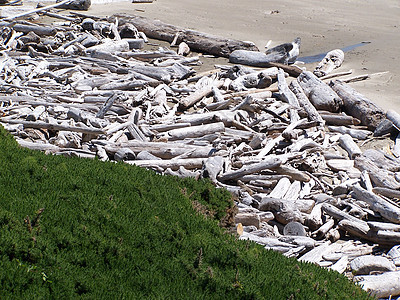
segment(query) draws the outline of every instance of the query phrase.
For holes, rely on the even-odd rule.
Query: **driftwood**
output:
[[[340,49],[334,49],[336,50],[329,51],[325,56],[321,62],[316,67],[313,72],[317,77],[322,77],[327,75],[333,71],[335,69],[341,66],[343,62],[344,58],[344,52]]]
[[[374,130],[384,118],[384,113],[382,109],[381,109],[364,96],[358,92],[348,85],[338,80],[330,82],[330,87],[336,92],[343,101],[344,110],[347,114],[352,116],[360,120],[362,125],[368,126],[369,130]]]
[[[239,49],[258,50],[256,46],[252,43],[235,40],[226,39],[192,30],[188,30],[183,28],[164,23],[158,20],[152,20],[144,17],[132,15],[133,16],[125,15],[115,15],[110,19],[112,20],[117,17],[120,23],[128,22],[132,24],[140,31],[145,33],[147,37],[165,41],[172,42],[177,32],[180,32],[176,42],[178,44],[183,41],[194,51],[203,52],[217,56],[228,57],[232,51]]]
[[[364,150],[367,144],[358,141],[370,137],[371,131],[360,125],[360,117],[322,110],[316,103],[329,103],[330,110],[341,109],[341,100],[331,88],[311,73],[292,65],[269,62],[272,68],[259,70],[238,65],[233,66],[217,65],[216,69],[196,74],[192,66],[207,57],[194,54],[195,49],[185,40],[191,51],[186,57],[166,48],[153,51],[139,50],[132,51],[129,39],[140,39],[140,44],[146,44],[147,37],[126,18],[122,20],[114,18],[112,22],[74,12],[75,26],[37,26],[23,21],[9,26],[27,25],[38,33],[13,32],[5,21],[0,30],[0,45],[8,50],[0,55],[1,84],[0,91],[0,122],[16,139],[20,145],[58,155],[75,156],[122,162],[149,168],[161,173],[181,177],[208,178],[216,185],[233,193],[238,212],[236,217],[237,229],[241,239],[249,239],[289,257],[297,257],[343,273],[350,270],[351,261],[358,256],[367,255],[394,257],[399,265],[396,249],[386,254],[389,246],[400,244],[399,202],[400,196],[399,140],[392,151]],[[391,110],[375,131],[375,135],[398,134],[400,116]],[[286,52],[293,61],[298,50],[292,42],[274,49],[276,57]],[[182,32],[174,31],[175,45],[184,45]],[[374,252],[368,243],[381,244],[381,252]],[[229,45],[215,47],[228,55]],[[122,50],[110,52],[112,44]],[[284,72],[299,79],[286,78]],[[341,147],[349,151],[347,157]]]
[[[354,277],[354,281],[358,283],[362,288],[368,292],[373,296],[380,298],[386,298],[400,295],[400,271],[394,272],[388,272],[383,274],[377,275],[370,275],[358,276]]]
[[[391,222],[396,223],[400,223],[400,208],[392,204],[375,194],[364,189],[359,186],[353,186],[353,191],[356,198],[369,204],[370,208],[374,211],[380,213],[382,217]]]
[[[337,112],[343,103],[342,99],[326,84],[319,79],[312,73],[308,71],[303,71],[297,79],[300,85],[311,102],[317,109],[325,110],[335,112]]]

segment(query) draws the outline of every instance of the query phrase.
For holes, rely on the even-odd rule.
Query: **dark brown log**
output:
[[[348,85],[344,83],[339,80],[335,80],[330,82],[330,86],[339,96],[343,101],[343,106],[344,110],[347,114],[352,116],[360,120],[362,125],[368,126],[369,130],[374,130],[385,117],[384,111],[363,95],[358,92]]]
[[[134,25],[139,31],[144,32],[147,37],[167,41],[170,43],[174,40],[175,35],[179,32],[178,38],[176,42],[178,44],[183,41],[194,51],[207,53],[218,56],[229,57],[230,53],[235,50],[242,49],[257,51],[259,50],[253,43],[219,37],[217,36],[199,32],[194,30],[190,30],[162,22],[158,20],[153,20],[140,16],[121,14],[116,14],[111,17],[111,21],[117,17],[120,24],[128,22]]]

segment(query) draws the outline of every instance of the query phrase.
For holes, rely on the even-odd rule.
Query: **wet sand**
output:
[[[124,2],[92,5],[87,14],[107,16],[117,13],[137,14],[187,28],[214,34],[229,38],[252,41],[262,50],[268,41],[272,40],[271,47],[283,42],[291,41],[298,36],[302,39],[301,51],[300,56],[309,56],[352,45],[365,41],[371,42],[345,53],[345,62],[338,71],[354,70],[352,75],[370,74],[388,71],[385,75],[374,75],[371,79],[351,84],[354,88],[385,109],[393,108],[400,112],[400,65],[398,61],[400,54],[400,2],[393,0],[380,1],[364,0],[332,0],[328,2],[323,2],[315,0],[302,1],[276,0],[269,1],[261,0],[244,1],[240,0],[158,0],[150,4],[135,4]],[[317,63],[304,65],[311,71]]]

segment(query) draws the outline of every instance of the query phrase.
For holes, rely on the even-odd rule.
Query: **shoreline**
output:
[[[346,52],[344,63],[337,71],[354,70],[351,76],[388,72],[360,82],[352,83],[353,87],[372,101],[384,109],[394,109],[400,112],[400,69],[397,65],[397,55],[400,51],[400,18],[400,4],[396,1],[379,1],[380,5],[373,1],[357,1],[334,0],[322,5],[319,1],[313,0],[294,3],[288,0],[280,1],[274,0],[267,3],[261,0],[254,0],[250,3],[237,0],[224,0],[216,2],[209,0],[199,1],[171,0],[159,0],[148,4],[137,4],[125,2],[120,2],[104,4],[93,4],[87,13],[99,16],[110,16],[115,13],[135,14],[163,21],[174,25],[234,39],[252,41],[263,51],[267,41],[272,40],[271,47],[281,43],[292,41],[295,37],[300,36],[302,40],[299,57],[315,55],[367,41],[371,43]],[[309,70],[313,70],[317,63],[303,65]]]

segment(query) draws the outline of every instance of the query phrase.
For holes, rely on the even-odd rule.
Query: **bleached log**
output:
[[[320,125],[324,125],[324,121],[314,106],[309,100],[305,94],[303,90],[299,84],[296,80],[294,80],[290,83],[289,87],[290,89],[296,97],[300,106],[307,112],[307,115],[310,121],[315,121],[320,123]]]
[[[63,0],[63,1],[50,5],[43,7],[31,10],[27,12],[23,12],[19,14],[15,15],[11,17],[6,18],[5,21],[10,21],[23,17],[36,13],[47,10],[53,8],[61,6],[71,1],[69,0]]]
[[[377,167],[371,160],[363,156],[357,156],[354,161],[355,163],[355,167],[362,171],[367,171],[369,175],[372,182],[377,186],[396,190],[400,189],[400,183],[397,182],[391,172]]]
[[[370,208],[374,211],[380,213],[383,217],[391,222],[400,224],[400,207],[394,205],[390,203],[384,199],[375,194],[364,189],[358,185],[354,185],[353,188],[354,195],[357,199],[365,202],[369,204]]]
[[[371,272],[386,272],[395,271],[396,268],[395,265],[386,258],[381,256],[367,255],[358,257],[351,261],[350,266],[354,275],[367,275]]]
[[[104,134],[103,130],[95,128],[87,127],[69,126],[58,124],[52,124],[38,121],[34,122],[19,120],[15,120],[7,119],[9,120],[0,119],[1,122],[3,122],[11,124],[21,124],[26,128],[45,129],[55,131],[68,131],[84,133],[91,134],[95,135]]]
[[[394,272],[387,272],[383,274],[375,275],[371,275],[355,276],[353,280],[359,284],[362,288],[373,296],[377,298],[385,298],[399,296],[400,294],[400,271],[396,271]]]
[[[385,117],[384,111],[363,95],[358,92],[350,86],[338,80],[333,80],[335,81],[331,81],[330,86],[339,96],[343,100],[343,104],[344,110],[347,114],[352,116],[360,120],[362,125],[368,126],[369,130],[374,130]]]
[[[316,67],[313,72],[317,77],[320,77],[325,76],[330,73],[335,69],[340,67],[342,65],[344,58],[344,52],[340,49],[334,49],[336,50],[329,51]]]
[[[231,52],[237,49],[245,49],[258,51],[258,48],[253,43],[223,38],[217,36],[186,29],[181,27],[175,26],[157,20],[153,20],[141,16],[133,15],[118,14],[111,17],[110,19],[118,18],[120,24],[128,22],[134,25],[138,31],[143,32],[147,37],[166,41],[171,43],[174,39],[178,31],[179,35],[176,41],[176,44],[185,41],[192,51],[211,54],[218,56],[228,57]]]
[[[387,223],[383,222],[369,221],[368,224],[371,230],[374,231],[384,230],[385,231],[391,231],[400,232],[400,224]]]
[[[361,149],[358,146],[350,135],[346,134],[343,134],[339,139],[339,143],[342,148],[346,150],[350,158],[350,159],[354,159],[356,157],[361,155],[362,153]]]
[[[294,129],[298,126],[304,124],[306,121],[306,119],[300,119],[299,121],[293,122],[289,125],[287,127],[282,133],[281,135],[267,142],[263,149],[257,154],[257,158],[262,158],[268,154],[279,142],[284,140],[284,139],[283,135],[287,132],[288,132]]]
[[[330,269],[338,272],[342,274],[343,273],[344,273],[347,268],[349,260],[347,255],[343,255],[337,262],[330,267]]]
[[[165,143],[163,142],[150,142],[134,140],[125,143],[119,144],[110,144],[105,147],[106,151],[112,155],[122,147],[126,147],[131,149],[136,153],[143,151],[147,151],[152,154],[158,157],[165,159],[171,159],[189,152],[188,158],[206,158],[212,155],[214,148],[211,146],[200,146],[190,145],[182,143],[170,142]]]
[[[282,199],[290,188],[291,184],[289,179],[284,177],[285,178],[280,179],[279,181],[271,192],[268,196],[272,198],[275,198]]]
[[[268,169],[274,169],[281,165],[281,160],[275,157],[269,157],[263,161],[258,163],[251,164],[243,167],[237,170],[228,172],[221,175],[217,178],[221,181],[226,181],[235,180],[242,177],[243,176],[260,172],[261,171]]]
[[[331,243],[328,241],[326,242],[325,242],[321,245],[313,249],[305,254],[299,258],[300,261],[313,263],[317,263],[322,260],[322,257],[328,250]]]
[[[387,254],[388,257],[393,261],[396,266],[399,266],[400,264],[400,245],[395,245],[397,246],[392,247],[388,253]]]
[[[343,102],[339,96],[326,84],[309,71],[303,71],[297,79],[304,92],[311,102],[317,109],[330,111],[337,112],[343,104]]]
[[[359,229],[366,233],[369,231],[369,227],[367,223],[357,218],[352,216],[345,212],[328,203],[323,203],[322,208],[323,211],[338,221],[345,220],[352,222],[358,225]]]
[[[364,140],[368,138],[372,133],[371,131],[358,129],[350,128],[343,126],[327,126],[330,131],[334,132],[338,132],[344,134],[348,134],[352,137],[357,139]]]
[[[181,100],[180,101],[181,105],[185,108],[188,108],[192,106],[202,99],[202,98],[207,96],[212,93],[213,87],[215,87],[219,88],[223,85],[223,81],[217,81],[212,84],[208,85],[207,85],[197,90],[192,94]]]
[[[44,143],[42,143],[32,142],[21,139],[17,139],[18,144],[23,147],[26,148],[30,148],[28,149],[43,151],[57,152],[61,149],[57,146],[52,144]]]
[[[219,156],[213,156],[215,157],[210,157],[205,160],[204,163],[202,170],[202,176],[206,178],[210,178],[212,182],[216,182],[217,181],[217,177],[223,170],[224,161],[223,157]]]
[[[123,40],[117,41],[111,41],[101,44],[90,47],[85,50],[89,53],[96,51],[98,51],[110,53],[120,52],[129,51],[129,43],[124,38]]]
[[[301,212],[297,208],[295,204],[291,201],[284,199],[280,199],[268,197],[262,197],[262,199],[259,206],[259,210],[264,211],[269,211],[273,212],[276,220],[282,224],[287,224],[294,221],[297,222],[304,223],[304,218]]]
[[[292,180],[296,180],[302,182],[309,182],[311,179],[311,177],[306,173],[285,165],[286,166],[280,166],[275,169],[278,174],[285,175],[289,176]]]
[[[315,231],[313,233],[312,231],[312,236],[314,236],[320,238],[325,237],[328,231],[332,229],[335,223],[333,219],[331,219],[329,220]],[[322,221],[321,219],[321,223],[322,225]]]
[[[292,122],[298,121],[300,118],[296,109],[300,107],[299,102],[295,94],[290,90],[286,81],[284,73],[282,69],[279,69],[278,76],[277,75],[278,81],[278,88],[282,98],[293,107],[289,109],[289,113],[291,121]]]
[[[295,180],[289,187],[283,198],[290,200],[296,200],[299,198],[299,194],[301,190],[301,182]]]
[[[337,126],[346,125],[359,125],[360,123],[361,122],[357,119],[353,118],[353,117],[342,114],[328,114],[324,112],[321,112],[320,114],[322,118],[326,123],[328,125],[339,125]]]
[[[366,157],[372,161],[377,167],[388,170],[389,171],[396,172],[400,171],[400,160],[392,158],[392,157],[386,155],[382,152],[378,150],[374,149],[368,149],[363,152],[363,157]]]
[[[385,197],[392,198],[400,199],[400,191],[398,190],[391,189],[382,187],[375,187],[371,190],[376,194],[377,194],[381,195]]]
[[[161,160],[139,160],[127,161],[125,162],[129,164],[147,168],[157,167],[160,168],[165,169],[169,168],[173,170],[178,170],[181,166],[185,168],[190,170],[193,169],[198,169],[202,167],[203,162],[204,158],[191,158],[189,159],[183,159]]]
[[[219,133],[225,131],[225,126],[223,122],[216,122],[218,123],[214,123],[203,125],[195,126],[191,126],[184,128],[175,129],[165,132],[165,136],[168,140],[173,141],[178,140],[182,140],[186,138],[194,138],[203,136],[209,134],[215,133]]]

